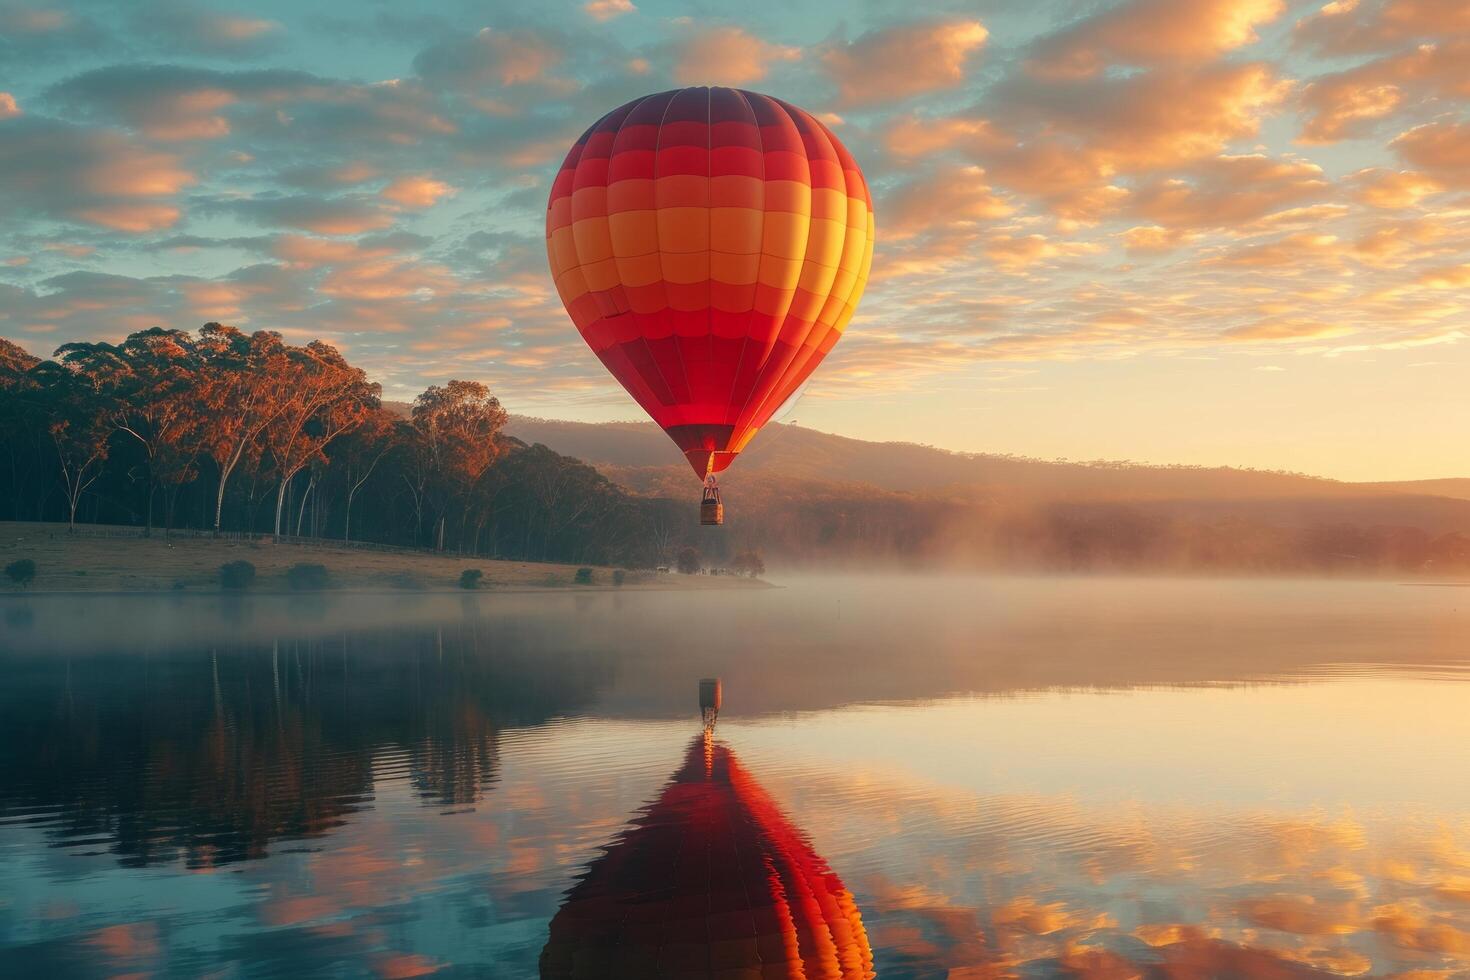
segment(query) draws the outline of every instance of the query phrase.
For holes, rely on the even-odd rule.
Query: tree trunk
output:
[[[350,524],[353,499],[357,491],[357,487],[353,487],[349,491],[347,498],[344,525],[344,543],[350,542]]]
[[[222,509],[229,474],[229,470],[221,468],[218,486],[216,505],[213,527],[213,536],[218,537],[220,533]]]
[[[288,477],[282,479],[278,487],[277,498],[275,511],[273,537],[275,541],[279,542],[281,535],[281,520],[286,491],[291,479]]]
[[[313,475],[309,480],[308,485],[302,497],[298,512],[295,533],[297,537],[301,537],[302,525],[307,502],[310,498],[314,488],[315,479]]]
[[[153,501],[155,490],[152,467],[150,462],[147,489],[147,501],[145,511],[146,515],[145,520],[145,527],[144,538],[151,538],[153,523]]]

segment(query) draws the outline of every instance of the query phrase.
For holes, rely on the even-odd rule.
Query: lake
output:
[[[1379,582],[850,577],[793,578],[774,590],[292,597],[4,597],[0,609],[0,976],[154,975],[905,977],[1470,976],[1470,589]],[[725,700],[711,737],[699,723],[698,681],[720,676]]]

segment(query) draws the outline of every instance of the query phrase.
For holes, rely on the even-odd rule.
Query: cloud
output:
[[[148,231],[171,226],[178,218],[180,211],[167,200],[197,181],[195,176],[175,155],[153,149],[116,130],[81,127],[39,117],[21,116],[0,122],[0,200],[5,200],[12,214],[24,213],[76,221],[127,232]]]
[[[912,180],[898,187],[885,198],[881,208],[885,241],[901,241],[922,233],[972,227],[985,220],[1007,217],[1015,211],[1014,206],[992,191],[981,167],[945,167],[930,175]]]
[[[283,34],[283,27],[277,21],[207,9],[186,0],[153,0],[138,5],[135,11],[135,33],[160,50],[170,53],[230,58],[251,58],[266,53],[277,45]]]
[[[97,52],[106,48],[110,41],[107,33],[91,20],[66,11],[49,7],[0,2],[0,64],[51,63],[86,52]]]
[[[942,151],[958,149],[972,155],[1001,150],[1011,145],[1013,141],[998,130],[989,120],[970,113],[934,117],[911,113],[889,118],[881,133],[882,143],[890,155],[903,162],[925,158]]]
[[[1059,241],[1040,234],[1033,233],[1025,235],[998,234],[987,241],[983,251],[987,259],[1006,270],[1019,270],[1051,259],[1081,255],[1101,251],[1101,246],[1095,243],[1074,241]]]
[[[1257,40],[1256,27],[1274,21],[1286,8],[1285,0],[1129,0],[1037,41],[1027,62],[1028,71],[1047,77],[1070,78],[1095,76],[1111,64],[1120,62],[1137,66],[1182,65],[1207,61]]]
[[[1321,167],[1305,161],[1276,159],[1258,154],[1217,156],[1193,165],[1174,176],[1153,179],[1139,186],[1128,200],[1126,213],[1169,229],[1242,226],[1275,212],[1320,200],[1331,191]]]
[[[635,12],[637,8],[630,0],[592,0],[584,4],[582,9],[596,21],[603,22],[625,14]]]
[[[693,32],[679,42],[673,71],[675,80],[683,85],[696,84],[740,85],[761,80],[767,76],[771,63],[800,60],[801,48],[770,43],[736,26],[719,26]]]
[[[872,31],[849,43],[836,43],[822,54],[823,64],[839,88],[839,101],[846,106],[875,105],[901,101],[920,94],[957,88],[964,82],[968,59],[985,44],[989,31],[978,20],[946,20],[913,23]]]
[[[310,74],[291,71],[267,70],[231,72],[166,65],[130,64],[92,70],[65,80],[47,90],[46,98],[71,114],[102,124],[122,123],[160,141],[218,138],[229,134],[232,126],[225,110],[241,102],[284,106],[297,99],[327,97],[332,86]]]
[[[1018,77],[1001,86],[995,97],[1004,123],[1016,127],[1030,127],[1072,137],[1081,152],[1093,156],[1102,171],[1137,171],[1176,165],[1216,153],[1230,142],[1257,134],[1262,117],[1280,105],[1290,90],[1290,83],[1278,78],[1270,66],[1260,62],[1191,68],[1167,68],[1115,78],[1043,80]]]
[[[1170,251],[1188,242],[1192,236],[1183,230],[1156,225],[1130,227],[1120,235],[1129,254],[1154,254]]]
[[[1445,188],[1438,182],[1422,174],[1411,171],[1395,171],[1376,168],[1368,168],[1350,175],[1348,179],[1352,194],[1357,200],[1376,208],[1393,209],[1411,207],[1424,198],[1440,192]]]
[[[1370,135],[1377,123],[1390,116],[1415,107],[1432,98],[1460,100],[1470,95],[1470,38],[1423,44],[1409,51],[1372,61],[1346,71],[1320,76],[1302,92],[1301,107],[1308,115],[1299,141],[1306,143],[1329,143],[1344,139]]]
[[[227,71],[171,65],[127,64],[84,72],[47,89],[46,98],[69,115],[104,125],[122,123],[160,141],[217,139],[236,134],[249,140],[252,156],[278,146],[298,156],[309,146],[346,152],[353,146],[384,148],[415,146],[432,137],[441,148],[457,130],[440,98],[415,81],[362,84],[325,78],[305,72],[274,69]]]
[[[300,195],[259,197],[228,202],[220,206],[258,225],[303,229],[325,235],[354,235],[385,228],[393,224],[394,216],[369,200],[356,197],[321,198],[317,196]]]
[[[1391,146],[1406,161],[1418,167],[1446,186],[1462,188],[1470,187],[1470,123],[1440,122],[1418,126],[1401,134],[1392,141]]]
[[[419,175],[401,177],[392,181],[380,192],[380,196],[389,201],[409,208],[429,208],[441,199],[454,193],[455,189],[445,182]]]
[[[564,60],[565,53],[559,46],[538,32],[525,29],[498,30],[486,27],[472,36],[443,41],[429,47],[415,56],[413,64],[418,75],[430,86],[468,92],[523,86],[549,81],[549,72]]]
[[[1470,33],[1470,7],[1459,0],[1331,0],[1315,13],[1301,19],[1294,27],[1294,41],[1300,46],[1311,48],[1322,54],[1336,56],[1383,50],[1418,40]]]
[[[0,120],[9,119],[18,116],[22,114],[15,98],[11,93],[0,91]]]

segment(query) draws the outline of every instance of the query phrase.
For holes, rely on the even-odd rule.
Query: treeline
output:
[[[1247,500],[1209,505],[1184,501],[1067,501],[988,496],[983,490],[946,494],[900,493],[867,487],[765,479],[739,493],[735,515],[745,540],[775,563],[937,569],[975,569],[1045,573],[1218,573],[1252,575],[1316,574],[1349,575],[1470,573],[1470,534],[1451,530],[1434,532],[1406,524],[1356,523],[1341,519],[1284,521],[1268,505]]]
[[[425,547],[487,557],[649,566],[668,560],[680,545],[691,507],[630,495],[584,463],[503,435],[506,411],[482,383],[456,380],[427,388],[405,416],[384,407],[379,386],[325,342],[294,346],[272,331],[249,333],[212,322],[196,333],[158,328],[135,332],[120,343],[72,343],[45,361],[0,338],[0,512],[5,519],[141,525],[147,534],[181,528],[303,536]]]

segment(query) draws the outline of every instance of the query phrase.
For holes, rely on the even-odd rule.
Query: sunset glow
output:
[[[425,15],[348,4],[4,4],[0,17],[0,334],[45,357],[67,340],[113,339],[152,325],[194,329],[209,319],[335,345],[400,400],[451,377],[482,379],[516,412],[590,420],[641,417],[573,330],[545,270],[542,228],[546,197],[566,147],[610,106],[678,85],[740,84],[806,107],[851,149],[872,186],[877,235],[872,284],[843,341],[817,374],[795,416],[802,424],[865,438],[917,440],[962,450],[1288,468],[1351,479],[1427,478],[1459,473],[1470,265],[1470,16],[1457,0],[1207,0],[937,7],[921,18],[910,5],[736,5],[697,19],[673,3],[600,0],[531,9],[513,4],[452,5]]]

